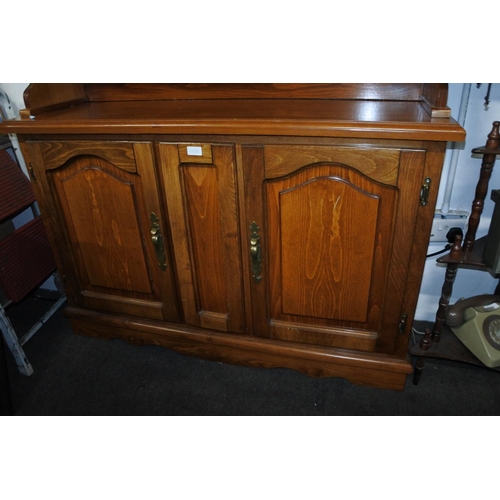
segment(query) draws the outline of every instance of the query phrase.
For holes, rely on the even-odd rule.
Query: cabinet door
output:
[[[244,312],[241,261],[241,253],[238,218],[234,150],[233,145],[201,144],[175,144],[161,143],[159,147],[172,235],[174,252],[184,318],[186,324],[235,333],[244,333]]]
[[[252,277],[251,283],[254,330],[256,334],[280,340],[368,351],[393,352],[401,317],[405,283],[411,254],[425,155],[425,151],[401,151],[397,149],[308,146],[267,146],[260,147],[244,147],[242,154],[245,174],[246,210]]]
[[[27,150],[37,168],[37,181],[35,185],[42,203],[42,209],[49,217],[48,226],[72,300],[77,304],[90,308],[150,318],[178,321],[179,317],[168,252],[168,247],[161,212],[151,144],[146,142],[93,142],[65,141],[28,143]]]

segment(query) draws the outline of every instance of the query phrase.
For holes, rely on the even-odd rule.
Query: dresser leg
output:
[[[425,361],[423,356],[419,356],[416,360],[414,368],[413,381],[413,385],[418,385],[419,382],[425,365]]]

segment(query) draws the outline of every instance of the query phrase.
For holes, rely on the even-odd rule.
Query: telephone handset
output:
[[[461,299],[453,305],[448,307],[446,317],[446,323],[467,348],[482,362],[487,366],[493,368],[500,366],[500,295],[482,295],[465,299]]]

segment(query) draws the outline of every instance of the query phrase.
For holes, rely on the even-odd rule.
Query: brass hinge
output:
[[[36,177],[34,173],[34,170],[32,166],[31,162],[29,162],[29,174],[32,181],[32,182],[37,183],[37,181]]]
[[[431,183],[432,181],[430,177],[427,177],[424,181],[424,182],[421,189],[420,196],[420,202],[422,206],[426,206],[428,203],[430,189]]]
[[[405,313],[404,312],[401,316],[400,321],[398,327],[398,333],[400,334],[404,334],[406,329],[408,315]]]

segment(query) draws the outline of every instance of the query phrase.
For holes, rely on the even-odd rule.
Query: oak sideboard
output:
[[[447,141],[463,142],[466,133],[451,117],[447,104],[448,84],[32,84],[26,89],[20,118],[0,123],[0,132],[17,135],[31,178],[69,302],[65,312],[76,333],[167,347],[185,354],[244,366],[291,368],[316,377],[343,377],[354,383],[401,390],[412,367],[406,352],[421,281]]]

